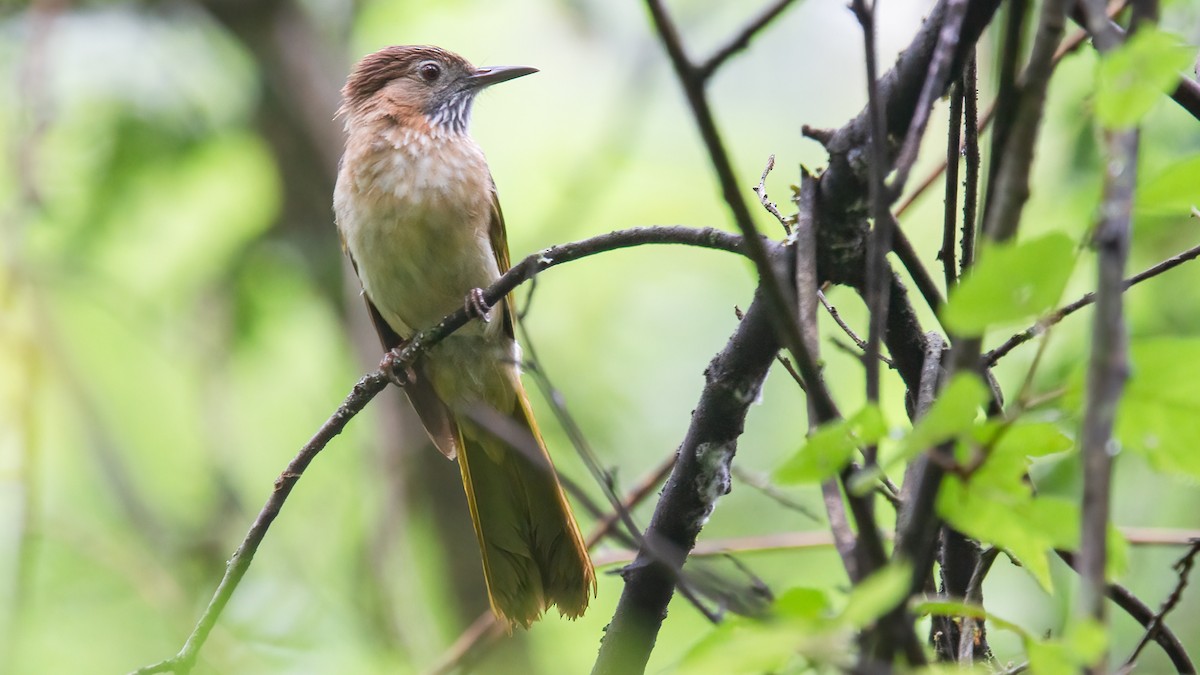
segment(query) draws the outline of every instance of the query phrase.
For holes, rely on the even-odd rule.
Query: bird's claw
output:
[[[380,368],[391,382],[402,389],[415,380],[416,375],[411,366],[406,363],[402,369],[397,368],[402,362],[401,357],[405,345],[402,344],[386,352],[380,363]]]
[[[466,295],[464,301],[464,307],[468,316],[472,318],[477,318],[482,320],[486,323],[491,321],[490,307],[486,301],[482,288],[472,288]]]

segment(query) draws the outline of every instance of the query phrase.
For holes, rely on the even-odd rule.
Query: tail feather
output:
[[[458,460],[482,557],[492,611],[512,625],[528,626],[550,607],[556,604],[561,614],[573,619],[583,614],[596,587],[594,571],[581,534],[556,475],[523,391],[518,387],[513,409],[506,414],[534,438],[541,462],[537,462],[479,425],[458,418],[463,440]]]

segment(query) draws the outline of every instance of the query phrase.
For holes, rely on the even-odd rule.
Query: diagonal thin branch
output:
[[[993,365],[1019,345],[1024,344],[1077,311],[1096,302],[1096,293],[1088,292],[1076,300],[1058,309],[1024,330],[1011,336],[1003,343],[983,356],[983,361],[988,366]],[[1158,263],[1143,271],[1128,278],[1122,282],[1122,290],[1127,290],[1133,286],[1195,259],[1200,256],[1200,244]]]
[[[187,673],[193,668],[199,652],[239,583],[247,571],[271,524],[278,515],[291,491],[311,462],[390,381],[382,368],[361,378],[341,405],[301,449],[276,480],[273,490],[242,542],[227,564],[226,571],[213,596],[179,653],[173,657],[133,671],[142,675],[165,672]],[[741,253],[741,237],[710,228],[695,228],[663,226],[621,230],[580,241],[552,247],[528,256],[509,270],[483,292],[485,300],[492,306],[522,283],[548,268],[606,251],[647,244],[682,244]],[[447,316],[434,327],[419,332],[409,339],[392,363],[401,373],[425,351],[467,323],[469,318],[465,306]]]
[[[707,80],[731,57],[746,48],[757,33],[762,30],[792,4],[795,0],[778,0],[767,8],[758,16],[746,25],[723,46],[719,48],[707,59],[696,68],[701,80]]]
[[[1166,616],[1181,601],[1183,592],[1188,584],[1189,576],[1194,564],[1196,556],[1200,553],[1200,539],[1193,539],[1191,547],[1173,566],[1178,576],[1176,584],[1169,595],[1153,618],[1130,656],[1126,660],[1123,670],[1128,671],[1133,669],[1139,656],[1145,647],[1157,634],[1162,628]]]

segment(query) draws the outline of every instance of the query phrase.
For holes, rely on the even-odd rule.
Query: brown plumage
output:
[[[386,349],[394,348],[417,329],[431,325],[462,303],[469,290],[490,285],[510,265],[504,223],[485,156],[466,131],[475,94],[485,86],[533,72],[530,68],[473,68],[464,58],[434,47],[390,47],[363,58],[346,81],[340,113],[346,117],[347,141],[335,191],[334,208],[345,247],[362,282],[369,310]],[[481,552],[491,607],[509,625],[528,626],[553,604],[571,619],[582,614],[595,590],[595,575],[578,527],[552,467],[519,377],[510,301],[504,299],[490,322],[472,322],[437,346],[418,363],[405,391],[437,448],[449,458],[457,459]],[[469,418],[469,410],[489,406],[528,432],[541,459],[533,460]]]

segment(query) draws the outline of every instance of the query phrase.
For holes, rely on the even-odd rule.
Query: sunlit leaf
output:
[[[824,425],[813,433],[802,448],[774,472],[774,479],[781,484],[790,484],[820,481],[835,475],[845,467],[858,447],[876,442],[886,434],[886,425],[878,408],[874,406],[867,406],[851,418]]]
[[[984,249],[977,265],[954,290],[942,310],[942,319],[947,328],[960,335],[980,335],[991,325],[1009,323],[1034,317],[1052,308],[1058,301],[1074,266],[1075,243],[1060,231],[1015,244],[1002,244]]]
[[[1177,37],[1145,25],[1121,45],[1102,56],[1098,67],[1095,108],[1098,120],[1103,126],[1114,129],[1128,128],[1136,125],[1162,95],[1172,90],[1179,79],[1181,70],[1190,65],[1194,50],[1188,47]]]

